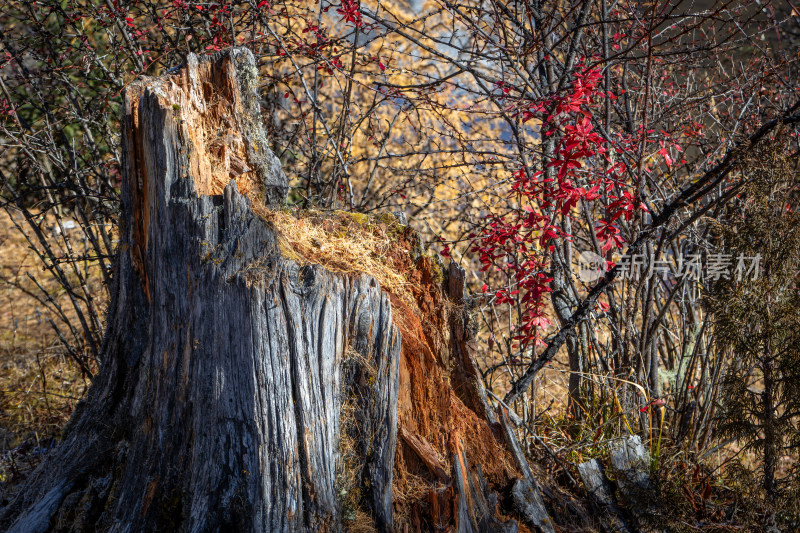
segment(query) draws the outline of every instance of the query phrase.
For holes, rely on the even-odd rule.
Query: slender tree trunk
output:
[[[764,389],[762,393],[762,401],[764,433],[764,471],[763,486],[769,501],[774,501],[777,496],[777,489],[775,477],[778,455],[778,445],[775,424],[775,381],[772,357],[771,343],[767,339],[763,359],[763,371]]]
[[[583,416],[583,411],[579,405],[582,401],[584,378],[586,371],[586,356],[588,349],[588,340],[584,324],[579,327],[576,335],[568,337],[566,343],[569,367],[570,371],[568,385],[569,412],[575,420],[581,420]],[[573,310],[578,304],[571,291],[568,279],[572,261],[572,253],[570,243],[565,243],[563,247],[559,248],[559,254],[553,261],[551,286],[553,290],[551,294],[551,301],[560,326],[564,324],[571,318]],[[568,226],[565,230],[572,230]]]
[[[433,523],[459,531],[516,531],[515,521],[496,518],[497,492],[517,480],[520,495],[515,517],[550,532],[553,528],[532,478],[521,481],[502,431],[488,423],[494,420],[472,358],[462,272],[453,266],[446,276],[425,256],[417,260],[416,308],[405,306],[365,274],[334,274],[318,266],[300,267],[281,256],[275,228],[253,212],[284,200],[288,184],[263,132],[258,102],[256,62],[248,50],[234,49],[202,58],[190,55],[185,66],[161,77],[138,80],[125,89],[123,117],[123,221],[99,376],[71,419],[60,445],[46,458],[12,502],[0,512],[0,528],[16,532],[73,531],[340,531],[352,517],[355,504],[373,530],[427,531]],[[408,475],[428,481],[428,491],[409,496]],[[443,280],[453,303],[444,306]],[[402,426],[403,444],[398,446],[398,424]],[[392,320],[395,303],[402,320]],[[463,310],[447,317],[450,306]],[[393,482],[405,488],[393,494]]]

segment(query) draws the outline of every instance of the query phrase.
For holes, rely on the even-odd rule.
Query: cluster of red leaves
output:
[[[192,40],[208,52],[214,52],[235,44],[248,44],[247,37],[260,41],[270,38],[264,31],[244,32],[235,39],[233,28],[241,30],[249,26],[248,20],[255,21],[266,15],[292,16],[301,22],[302,32],[283,34],[283,43],[273,42],[279,56],[305,57],[314,61],[317,69],[330,76],[344,69],[342,57],[348,44],[339,37],[332,37],[311,11],[304,15],[299,12],[290,14],[285,7],[279,8],[266,0],[251,3],[232,1],[201,3],[191,0],[172,0],[171,5],[165,9],[150,10],[126,7],[117,0],[112,0],[108,7],[99,6],[98,10],[107,25],[115,20],[123,24],[132,41],[137,44],[136,55],[143,56],[145,68],[157,59],[147,47],[157,40],[166,27],[186,27],[186,21],[191,20],[192,30],[185,35],[186,42]],[[358,0],[341,0],[341,2],[320,8],[323,13],[335,6],[342,26],[349,25],[359,28],[366,28]],[[386,69],[385,64],[378,58],[372,58],[382,71]],[[170,51],[170,43],[164,43],[164,52]],[[125,47],[121,43],[118,51],[123,52]]]
[[[14,111],[12,107],[9,103],[7,99],[3,98],[0,98],[0,118],[6,117],[10,117],[14,115]]]
[[[358,2],[355,0],[342,0],[340,8],[336,10],[345,22],[353,24],[355,27],[359,28],[363,26],[363,21],[362,16]]]
[[[526,122],[536,118],[541,125],[539,132],[543,139],[558,134],[554,156],[543,162],[538,170],[523,167],[513,174],[510,194],[516,197],[519,207],[507,216],[490,215],[482,232],[477,238],[473,251],[478,253],[483,272],[494,267],[507,275],[508,285],[494,292],[495,304],[512,303],[521,305],[521,315],[515,338],[520,345],[542,344],[541,331],[551,323],[546,313],[545,296],[552,291],[547,270],[555,239],[571,239],[557,222],[558,215],[569,216],[582,202],[603,201],[605,218],[598,220],[595,232],[604,252],[620,248],[624,241],[615,223],[621,216],[630,221],[638,205],[633,194],[623,186],[628,169],[624,163],[614,161],[612,154],[617,155],[636,146],[632,140],[616,141],[602,136],[594,127],[592,118],[602,98],[612,97],[599,89],[601,74],[599,70],[580,68],[575,74],[573,83],[565,93],[535,102],[515,103],[515,112]],[[505,96],[512,92],[508,84],[497,85]]]

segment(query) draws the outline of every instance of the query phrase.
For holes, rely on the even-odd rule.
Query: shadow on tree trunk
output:
[[[275,226],[254,212],[256,204],[282,204],[288,188],[277,158],[271,153],[261,126],[255,60],[248,50],[232,49],[209,57],[190,56],[185,66],[159,78],[138,80],[126,89],[123,114],[123,228],[99,376],[65,430],[63,441],[40,466],[14,500],[0,514],[0,525],[14,531],[336,531],[350,528],[354,516],[365,516],[374,530],[517,531],[519,521],[553,531],[531,473],[520,475],[519,451],[488,404],[474,363],[463,272],[452,264],[446,273],[428,257],[406,250],[402,255],[415,301],[410,303],[384,290],[366,273],[334,273],[315,265],[301,266],[282,257]],[[509,487],[523,480],[527,503],[515,506]],[[404,228],[396,237],[407,244],[415,238]],[[498,506],[511,510],[517,520],[500,516]]]

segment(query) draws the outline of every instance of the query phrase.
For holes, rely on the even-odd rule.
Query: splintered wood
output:
[[[196,192],[200,195],[221,195],[230,180],[235,180],[240,193],[246,196],[258,189],[257,174],[249,164],[241,119],[243,114],[242,99],[231,58],[226,56],[220,68],[216,63],[189,61],[186,68],[179,70],[177,74],[150,81],[148,88],[156,97],[167,115],[171,117],[175,136],[189,142],[182,145],[189,150],[185,155],[188,159],[189,176],[193,181]],[[140,92],[131,102],[132,112],[138,111]]]

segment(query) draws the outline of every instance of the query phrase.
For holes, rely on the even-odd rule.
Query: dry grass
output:
[[[355,399],[350,396],[343,404],[340,411],[338,445],[340,455],[336,478],[336,489],[343,522],[343,530],[349,533],[372,533],[377,531],[374,525],[374,519],[362,508],[364,495],[361,491],[364,460],[358,444],[358,440],[364,440],[362,435],[363,427],[357,413],[357,405]],[[346,354],[347,359],[357,361],[356,364],[364,368],[368,375],[374,375],[375,367],[359,354],[348,347]]]
[[[399,503],[401,506],[407,503],[421,501],[426,499],[432,487],[432,483],[410,472],[403,472],[404,482],[400,484],[395,483],[393,486],[393,495],[394,501]],[[446,461],[441,464],[448,464]]]
[[[0,211],[0,451],[4,455],[0,461],[0,482],[17,480],[35,464],[39,450],[50,446],[70,416],[77,401],[85,395],[89,384],[75,364],[64,356],[64,350],[47,320],[54,317],[29,293],[37,290],[28,273],[36,277],[40,283],[60,300],[67,300],[57,282],[42,271],[36,255],[4,211]]]
[[[362,497],[360,488],[363,465],[363,460],[360,456],[357,443],[359,426],[356,414],[356,406],[354,400],[350,399],[343,404],[340,412],[339,429],[339,450],[340,456],[335,486],[342,515],[344,531],[362,531],[358,524],[373,524],[372,519],[366,516],[368,520],[364,520],[364,513],[360,508]]]
[[[343,530],[348,533],[372,533],[377,531],[374,525],[374,519],[363,507],[362,479],[364,462],[363,451],[359,449],[359,441],[372,441],[372,434],[365,440],[364,426],[358,416],[358,405],[355,397],[351,396],[345,399],[340,410],[338,444],[340,456],[337,468],[336,487],[343,523]],[[360,367],[368,380],[374,379],[377,369],[372,361],[355,351],[350,345],[346,347],[344,357],[344,363]]]
[[[355,518],[344,525],[344,531],[347,533],[377,533],[378,530],[375,528],[373,519],[369,514],[359,508],[355,514]]]
[[[318,264],[330,271],[346,273],[359,272],[368,274],[376,278],[382,288],[408,303],[414,302],[410,289],[410,284],[404,272],[396,267],[396,259],[401,255],[407,257],[412,250],[398,245],[408,242],[398,238],[404,228],[391,215],[373,216],[338,211],[330,213],[316,211],[302,211],[298,212],[261,210],[258,214],[272,223],[276,229],[282,254],[286,258],[294,261],[300,265]]]

